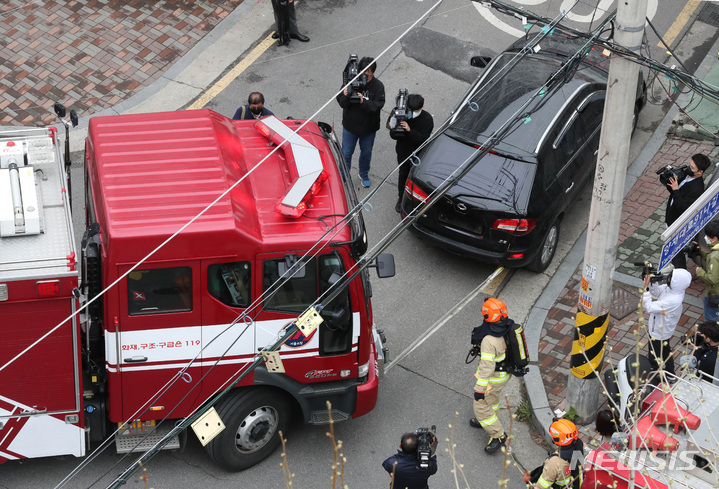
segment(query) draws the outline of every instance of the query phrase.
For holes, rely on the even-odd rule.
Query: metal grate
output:
[[[327,411],[317,411],[312,413],[312,424],[329,424],[329,417]],[[332,412],[332,417],[333,421],[343,421],[349,419],[349,414],[333,409]]]
[[[616,319],[620,320],[638,309],[638,305],[640,300],[640,296],[629,291],[629,290],[619,287],[612,290],[610,311],[610,315]]]
[[[329,382],[323,382],[311,384],[305,386],[301,389],[300,393],[304,395],[310,395],[329,392],[336,391],[345,391],[348,387],[348,381],[331,381]]]
[[[719,27],[719,5],[715,3],[706,2],[704,6],[697,17],[697,20],[701,21],[715,27]]]
[[[115,435],[117,453],[121,454],[133,452],[146,452],[161,440],[172,428],[172,426],[165,427],[164,425],[149,434],[141,433],[134,435]],[[180,444],[178,438],[174,437],[163,449],[180,449]]]

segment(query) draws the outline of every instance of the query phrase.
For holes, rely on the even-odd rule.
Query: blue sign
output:
[[[676,254],[680,252],[713,218],[719,211],[719,194],[716,194],[694,213],[694,215],[685,223],[667,240],[662,249],[658,271],[666,266]]]

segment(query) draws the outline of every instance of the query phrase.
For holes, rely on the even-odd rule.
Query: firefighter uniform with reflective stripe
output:
[[[573,479],[571,472],[570,463],[559,456],[553,456],[545,461],[541,475],[534,486],[541,489],[558,488],[571,488]]]
[[[484,399],[474,400],[473,408],[476,419],[492,438],[498,438],[504,435],[504,429],[498,417],[498,411],[500,406],[501,392],[511,375],[507,372],[498,370],[499,364],[505,360],[506,346],[504,338],[490,335],[485,335],[480,344],[480,357],[475,375],[477,379],[475,388],[475,392],[485,394]]]

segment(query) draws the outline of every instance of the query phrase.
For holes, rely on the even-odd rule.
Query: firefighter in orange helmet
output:
[[[513,325],[513,321],[508,318],[507,307],[501,300],[494,298],[488,298],[482,306],[483,323],[472,331],[472,343],[480,346],[479,361],[477,366],[473,408],[475,417],[470,420],[470,426],[484,429],[490,437],[484,452],[493,453],[500,449],[506,442],[507,437],[498,415],[500,405],[501,391],[512,375],[504,369],[507,345],[504,338]]]
[[[525,471],[523,478],[524,482],[535,489],[564,489],[579,488],[582,482],[581,465],[583,454],[583,442],[578,437],[578,432],[575,424],[568,419],[555,419],[549,429],[552,440],[558,447],[558,451],[547,459],[543,465],[533,470],[531,474]]]

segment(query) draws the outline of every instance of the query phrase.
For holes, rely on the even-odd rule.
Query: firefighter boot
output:
[[[506,433],[499,438],[490,438],[488,444],[485,448],[485,452],[489,453],[493,453],[500,449],[501,447],[505,445],[507,437]]]
[[[476,417],[475,418],[471,418],[469,422],[469,425],[474,428],[480,428],[482,427]]]

